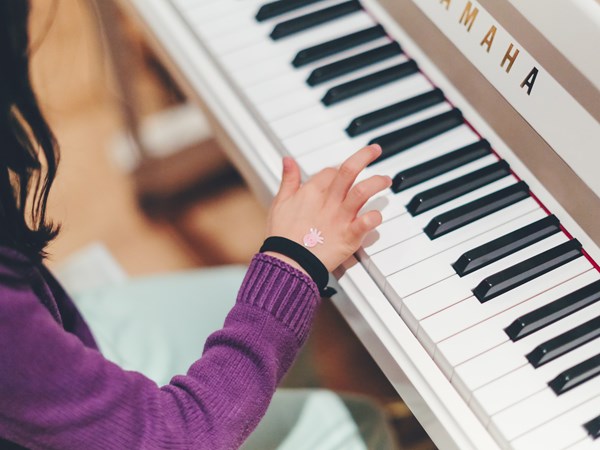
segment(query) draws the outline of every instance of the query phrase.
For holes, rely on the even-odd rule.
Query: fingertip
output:
[[[382,146],[381,148],[380,144],[374,143],[372,144],[370,144],[370,148],[372,148],[378,155],[382,153]]]
[[[361,232],[364,234],[369,232],[373,230],[382,223],[382,216],[379,210],[372,210],[361,216],[362,228]]]
[[[284,173],[289,171],[292,167],[293,163],[292,158],[288,156],[285,156],[282,161],[282,165],[283,171]]]
[[[381,212],[378,210],[372,210],[367,215],[366,220],[367,218],[367,224],[371,230],[375,228],[381,224],[383,219],[382,216]]]
[[[278,198],[285,198],[294,193],[298,189],[301,182],[300,175],[298,167],[293,158],[287,156],[282,159],[282,172],[281,182],[278,194]]]

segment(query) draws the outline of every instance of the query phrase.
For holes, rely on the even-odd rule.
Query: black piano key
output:
[[[387,35],[384,29],[381,25],[377,25],[370,28],[322,43],[302,50],[298,52],[292,62],[293,67],[298,68],[308,64],[343,51],[350,49]]]
[[[520,182],[471,202],[439,215],[432,219],[424,229],[426,235],[433,240],[506,207],[516,203],[529,197],[529,187],[525,182],[521,181]]]
[[[578,241],[574,239],[553,248],[501,271],[486,278],[482,281],[473,289],[473,293],[482,304],[523,284],[557,268],[581,256],[582,256],[581,245]]]
[[[563,372],[550,381],[548,384],[558,396],[575,387],[580,385],[596,376],[600,375],[600,353],[594,357],[590,358]]]
[[[422,192],[413,197],[406,207],[408,212],[414,217],[447,202],[473,191],[479,188],[511,174],[509,165],[506,161],[502,160],[435,187]]]
[[[275,26],[270,35],[273,40],[277,40],[308,29],[345,16],[358,11],[362,8],[358,0],[351,0],[298,17],[280,23]]]
[[[466,146],[398,173],[393,177],[392,191],[397,193],[438,176],[490,154],[491,150],[488,140],[481,140]]]
[[[445,98],[442,91],[438,88],[431,91],[411,98],[359,117],[353,120],[345,130],[350,137],[354,137],[391,122],[415,113],[434,105],[443,102]]]
[[[256,20],[260,22],[286,13],[324,0],[280,0],[267,3],[261,7],[256,15]]]
[[[388,134],[372,139],[369,144],[379,144],[382,149],[382,153],[379,158],[372,162],[370,165],[376,164],[387,158],[395,155],[463,124],[464,120],[461,112],[456,107],[451,110]]]
[[[600,436],[600,416],[599,416],[584,424],[584,427],[589,435],[594,439],[598,439]]]
[[[325,106],[330,106],[341,101],[345,100],[405,77],[409,76],[418,72],[418,67],[414,59],[403,63],[383,70],[331,88],[327,92],[321,101]]]
[[[593,319],[582,324],[543,343],[538,346],[528,354],[526,356],[529,362],[536,368],[541,366],[599,337],[600,337],[600,316]]]
[[[460,277],[464,276],[518,251],[526,247],[542,240],[556,233],[560,232],[560,225],[558,219],[553,215],[551,215],[480,246],[466,252],[457,259],[452,265],[456,272]]]
[[[312,71],[307,80],[307,84],[311,86],[315,86],[333,79],[392,57],[402,54],[402,50],[400,46],[397,42],[393,42],[338,61],[316,68]]]
[[[516,341],[541,329],[600,300],[600,281],[596,281],[533,311],[518,318],[507,327],[505,331],[512,341]]]

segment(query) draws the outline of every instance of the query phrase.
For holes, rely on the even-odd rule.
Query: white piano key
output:
[[[194,23],[200,25],[213,22],[215,20],[228,18],[234,16],[245,18],[258,25],[261,25],[256,20],[256,16],[261,6],[268,2],[261,0],[254,0],[234,1],[228,0],[201,1],[193,0],[189,2],[179,0],[177,1],[182,11],[185,11],[187,18]],[[283,18],[290,18],[298,14],[298,11],[305,10],[306,6],[293,11],[268,19],[261,23],[270,23],[272,26]]]
[[[390,43],[390,39],[386,37],[378,39],[328,57],[300,68],[294,68],[288,60],[271,59],[268,63],[263,61],[256,64],[261,67],[261,72],[264,66],[273,71],[262,79],[249,85],[240,82],[240,86],[245,86],[244,90],[247,96],[253,104],[261,104],[299,89],[309,91],[314,91],[315,87],[308,86],[307,80],[312,72],[316,68],[354,56]],[[317,89],[325,86],[331,87],[337,84],[354,79],[361,73],[366,73],[367,66],[318,85]],[[254,66],[250,65],[230,72],[243,81],[248,71],[252,71]],[[317,103],[325,93],[324,89],[319,89],[319,93],[314,96]],[[398,54],[397,62],[407,60],[406,56]]]
[[[543,306],[600,279],[600,273],[590,267],[589,262],[581,257],[565,266],[562,276],[575,274],[563,283],[549,290],[542,292],[530,299],[517,303],[513,307],[508,307],[496,315],[469,328],[460,333],[438,343],[435,350],[434,359],[447,376],[451,379],[454,367],[501,344],[510,340],[504,329],[519,317]]]
[[[375,174],[393,176],[401,170],[411,167],[421,162],[440,156],[453,150],[476,141],[477,137],[467,125],[462,125],[443,134],[404,151],[366,169],[363,175],[368,176]],[[321,150],[311,152],[298,158],[298,162],[304,173],[310,176],[325,167],[336,167],[359,148],[354,144],[343,142],[326,147]]]
[[[585,438],[583,438],[572,445],[560,450],[600,450],[600,439],[594,439],[590,436],[586,434]],[[515,445],[519,445],[519,441],[515,440]],[[529,435],[527,434],[522,437],[525,438]],[[522,447],[518,449],[521,450]]]
[[[509,221],[528,213],[538,210],[539,206],[533,199],[529,198],[503,209],[464,227],[457,233],[451,233],[431,242],[435,245],[439,245],[447,247],[458,244],[503,224],[504,221]],[[402,288],[402,284],[393,274],[385,279],[385,284],[382,288],[390,300],[398,310],[404,299],[398,293]],[[418,321],[408,315],[403,318],[411,330],[416,334],[418,327]],[[425,242],[430,239],[424,234],[422,234],[423,240]],[[402,251],[396,251],[397,255],[401,255]],[[369,266],[367,269],[373,273]],[[416,248],[415,251],[421,251]]]
[[[509,441],[514,440],[529,431],[579,406],[584,404],[590,400],[590,394],[595,401],[600,395],[600,376],[589,381],[579,389],[575,388],[558,397],[549,387],[531,396],[524,401],[512,406],[493,416],[489,428],[490,432],[494,435]]]
[[[470,235],[466,233],[451,233],[443,236],[435,240],[431,240],[425,233],[421,233],[400,243],[395,243],[395,250],[398,258],[397,265],[397,272],[442,252],[470,239],[476,235]],[[364,265],[368,268],[370,261],[364,248],[371,248],[380,240],[381,231],[389,219],[384,221],[379,228],[366,236],[363,242],[363,248],[359,251],[362,256]],[[379,206],[377,201],[365,205],[365,210],[374,209],[384,210],[385,209],[390,209],[389,205],[394,203],[393,193],[384,197],[392,197],[392,200],[382,197],[375,199],[384,204]],[[396,204],[397,210],[394,215],[397,216],[405,213],[404,202]],[[519,209],[518,214],[521,215],[526,214],[537,207],[533,202],[529,202],[530,210]],[[494,220],[488,227],[484,227],[482,233],[497,226],[503,224]],[[395,294],[401,297],[402,285],[399,284]],[[515,219],[514,214],[508,216],[508,221]],[[508,208],[513,208],[518,207],[518,204]],[[481,221],[487,221],[484,217]],[[391,275],[392,283],[394,275]],[[371,249],[370,253],[374,253]]]
[[[463,253],[504,235],[516,229],[526,225],[544,216],[544,211],[538,208],[534,213],[518,217],[504,224],[500,223],[495,227],[485,232],[475,236],[464,236],[464,242],[433,254],[427,254],[441,248],[447,241],[439,245],[437,240],[431,241],[425,236],[429,244],[423,249],[411,249],[411,244],[407,245],[412,239],[401,244],[404,249],[397,252],[399,258],[398,265],[402,261],[403,266],[388,280],[388,284],[393,284],[395,288],[395,293],[401,298],[407,297],[423,288],[423,284],[432,285],[442,279],[456,274],[451,264],[455,262]],[[419,274],[418,281],[415,274]]]
[[[476,286],[477,282],[462,279],[454,275],[404,298],[401,314],[405,320],[419,323],[417,337],[426,349],[433,354],[436,343],[460,331],[464,322],[484,320],[486,312],[494,306],[483,305],[472,295],[472,289]],[[506,258],[470,275],[475,275],[480,271],[479,280],[534,255],[520,252],[520,255]],[[519,289],[524,290],[526,284],[491,301],[500,303],[504,298],[513,299],[519,298],[515,291]],[[543,241],[538,248],[544,250],[555,246]],[[455,326],[454,322],[463,319],[460,315],[453,315],[470,313],[468,317]],[[444,323],[451,311],[456,312],[451,315],[452,324]],[[434,328],[441,323],[440,329]],[[561,236],[564,242],[567,237]]]
[[[248,35],[258,34],[271,41],[269,35],[276,24],[319,10],[339,4],[340,0],[325,0],[314,4],[307,5],[265,21],[261,22],[256,21],[255,16],[258,11],[257,5],[251,4],[246,5],[245,3],[236,4],[232,10],[219,13],[218,9],[226,9],[228,5],[208,5],[201,11],[194,11],[188,19],[192,25],[202,36],[208,42],[221,40],[221,38],[227,37],[242,30]],[[239,42],[243,46],[244,40],[240,38]],[[201,13],[209,14],[207,17]],[[211,13],[217,11],[216,15]]]
[[[448,304],[453,306],[439,310],[428,316],[421,316],[425,318],[420,323],[419,336],[435,344],[493,315],[500,306],[507,298],[513,300],[513,295],[502,295],[482,304],[473,296],[459,304],[450,303],[450,298]],[[553,248],[569,240],[565,234],[557,233],[540,241],[461,278],[451,269],[452,277],[456,278],[470,290],[474,288],[485,278]],[[422,298],[427,295],[428,287],[421,294],[417,293]],[[537,284],[539,277],[527,282]],[[407,296],[406,301],[412,303],[410,296]],[[444,287],[436,287],[436,293]],[[438,284],[445,284],[444,280]],[[512,294],[512,290],[507,293]]]
[[[405,207],[411,200],[416,195],[424,191],[494,163],[498,161],[496,155],[490,154],[438,176],[418,184],[396,194],[390,190],[372,198],[363,208],[362,212],[374,209],[380,210],[384,222],[405,212]],[[371,242],[376,239],[376,233],[374,232],[366,237],[365,242]],[[373,173],[369,172],[369,176]]]
[[[342,141],[355,142],[355,141],[368,142],[373,139],[427,119],[452,109],[449,103],[443,102],[389,123],[353,138],[349,137],[345,131],[349,121],[345,119],[338,120],[283,140],[283,144],[291,154],[299,156],[322,148],[324,144],[331,144],[338,143]]]
[[[218,1],[223,1],[221,0],[173,0],[173,3],[179,8],[185,11],[189,9],[217,2]]]
[[[249,28],[248,30],[231,33],[212,40],[206,39],[207,45],[212,54],[217,56],[226,54],[230,52],[243,50],[243,49],[264,41],[269,38],[260,30]],[[194,28],[198,32],[201,36],[200,28]]]
[[[256,107],[266,121],[271,122],[315,105],[319,103],[329,89],[343,83],[357,79],[367,75],[375,73],[402,63],[408,60],[405,55],[400,55],[381,62],[376,63],[365,68],[310,89],[295,90],[259,104]],[[242,82],[240,76],[243,77],[243,82],[244,86],[248,86],[253,82],[257,81],[264,76],[264,72],[268,72],[269,68],[265,66],[254,67],[255,70],[247,72],[238,76],[237,81]]]
[[[331,6],[341,2],[330,0],[325,2],[319,2],[319,7],[315,5],[310,5],[261,23],[255,21],[254,17],[243,16],[245,17],[236,16],[215,21],[208,28],[201,24],[191,25],[195,32],[199,34],[214,55],[219,56],[253,46],[261,42],[271,42],[270,34],[276,24],[291,18],[308,13],[313,10],[323,8],[325,4]],[[281,39],[281,41],[296,39],[304,35],[313,35],[337,20],[333,20]],[[364,14],[361,10],[349,15]]]
[[[542,366],[535,368],[529,363],[475,390],[469,404],[486,425],[491,416],[525,399],[529,396],[548,388],[548,382],[566,370],[598,354],[598,342],[592,341]],[[586,382],[572,389],[586,388]]]
[[[467,361],[457,366],[451,379],[452,383],[468,402],[474,390],[524,365],[529,363],[525,356],[537,346],[550,339],[583,323],[600,314],[600,302],[586,308],[570,315],[516,342],[507,341],[490,350]],[[553,283],[558,285],[559,278],[563,276],[564,270],[556,270],[544,275],[539,284],[543,288]]]
[[[204,20],[200,14],[195,14],[188,19],[191,26],[205,42],[212,46],[227,39],[231,40],[233,48],[241,48],[247,44],[241,36],[238,30],[244,30],[247,39],[257,40],[260,39],[269,39],[269,33],[273,28],[273,24],[261,23],[256,22],[252,16],[252,10],[245,8],[241,14],[233,14],[215,17]]]
[[[516,182],[515,176],[510,175],[443,204],[424,213],[414,217],[407,213],[399,216],[384,223],[376,229],[394,229],[393,233],[380,232],[381,237],[368,248],[364,248],[365,254],[371,258],[370,267],[376,267],[386,277],[398,271],[398,263],[397,252],[394,246],[422,232],[424,227],[434,218],[438,215],[446,212],[512,185]],[[456,234],[461,232],[457,229]]]
[[[298,52],[307,48],[374,26],[376,22],[366,13],[356,13],[341,18],[326,25],[317,27],[310,33],[304,33],[284,39],[274,41],[270,39],[262,40],[252,45],[239,50],[220,55],[219,60],[228,71],[244,68],[262,61],[275,58],[288,65],[293,70],[292,61]]]
[[[315,103],[320,101],[326,90],[337,84],[352,80],[356,77],[369,73],[368,66],[314,87],[309,86],[306,81],[313,70],[323,65],[355,55],[389,43],[389,38],[385,37],[361,45],[300,68],[294,68],[289,60],[277,59],[272,58],[268,61],[257,62],[230,72],[239,83],[252,103],[259,105],[293,92],[299,89],[308,92],[319,91],[314,94]],[[397,63],[408,59],[405,55],[401,54],[388,59],[395,59]]]
[[[600,396],[590,396],[589,400],[517,438],[510,442],[511,448],[515,450],[530,450],[536,448],[547,450],[573,450],[596,449],[600,448],[600,441],[594,442],[586,432],[582,424],[592,419],[598,415],[600,411]]]
[[[432,87],[428,80],[419,72],[409,76],[336,104],[328,106],[323,105],[320,101],[310,107],[270,123],[270,126],[278,137],[282,139],[293,136],[299,133],[340,118],[345,118],[349,123],[354,118],[392,104],[429,91]]]
[[[184,7],[187,19],[193,24],[197,26],[202,26],[215,21],[220,21],[226,18],[235,17],[242,18],[246,20],[250,20],[254,17],[258,10],[258,2],[241,2],[221,1],[197,5]]]
[[[469,144],[476,142],[479,138],[468,125],[463,124],[459,126],[418,145],[412,147],[379,163],[367,168],[365,172],[386,175],[393,177],[400,171],[441,155],[445,154]]]

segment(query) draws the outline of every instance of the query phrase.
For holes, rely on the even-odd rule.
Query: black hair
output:
[[[41,111],[31,83],[30,70],[28,22],[30,7],[30,0],[0,0],[0,243],[11,246],[34,258],[44,258],[46,245],[58,234],[58,227],[47,220],[46,209],[49,191],[55,177],[59,156],[57,143]]]

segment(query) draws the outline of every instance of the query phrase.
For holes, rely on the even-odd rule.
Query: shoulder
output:
[[[30,279],[35,268],[35,264],[30,257],[14,248],[0,244],[0,283],[15,283],[24,282]]]

